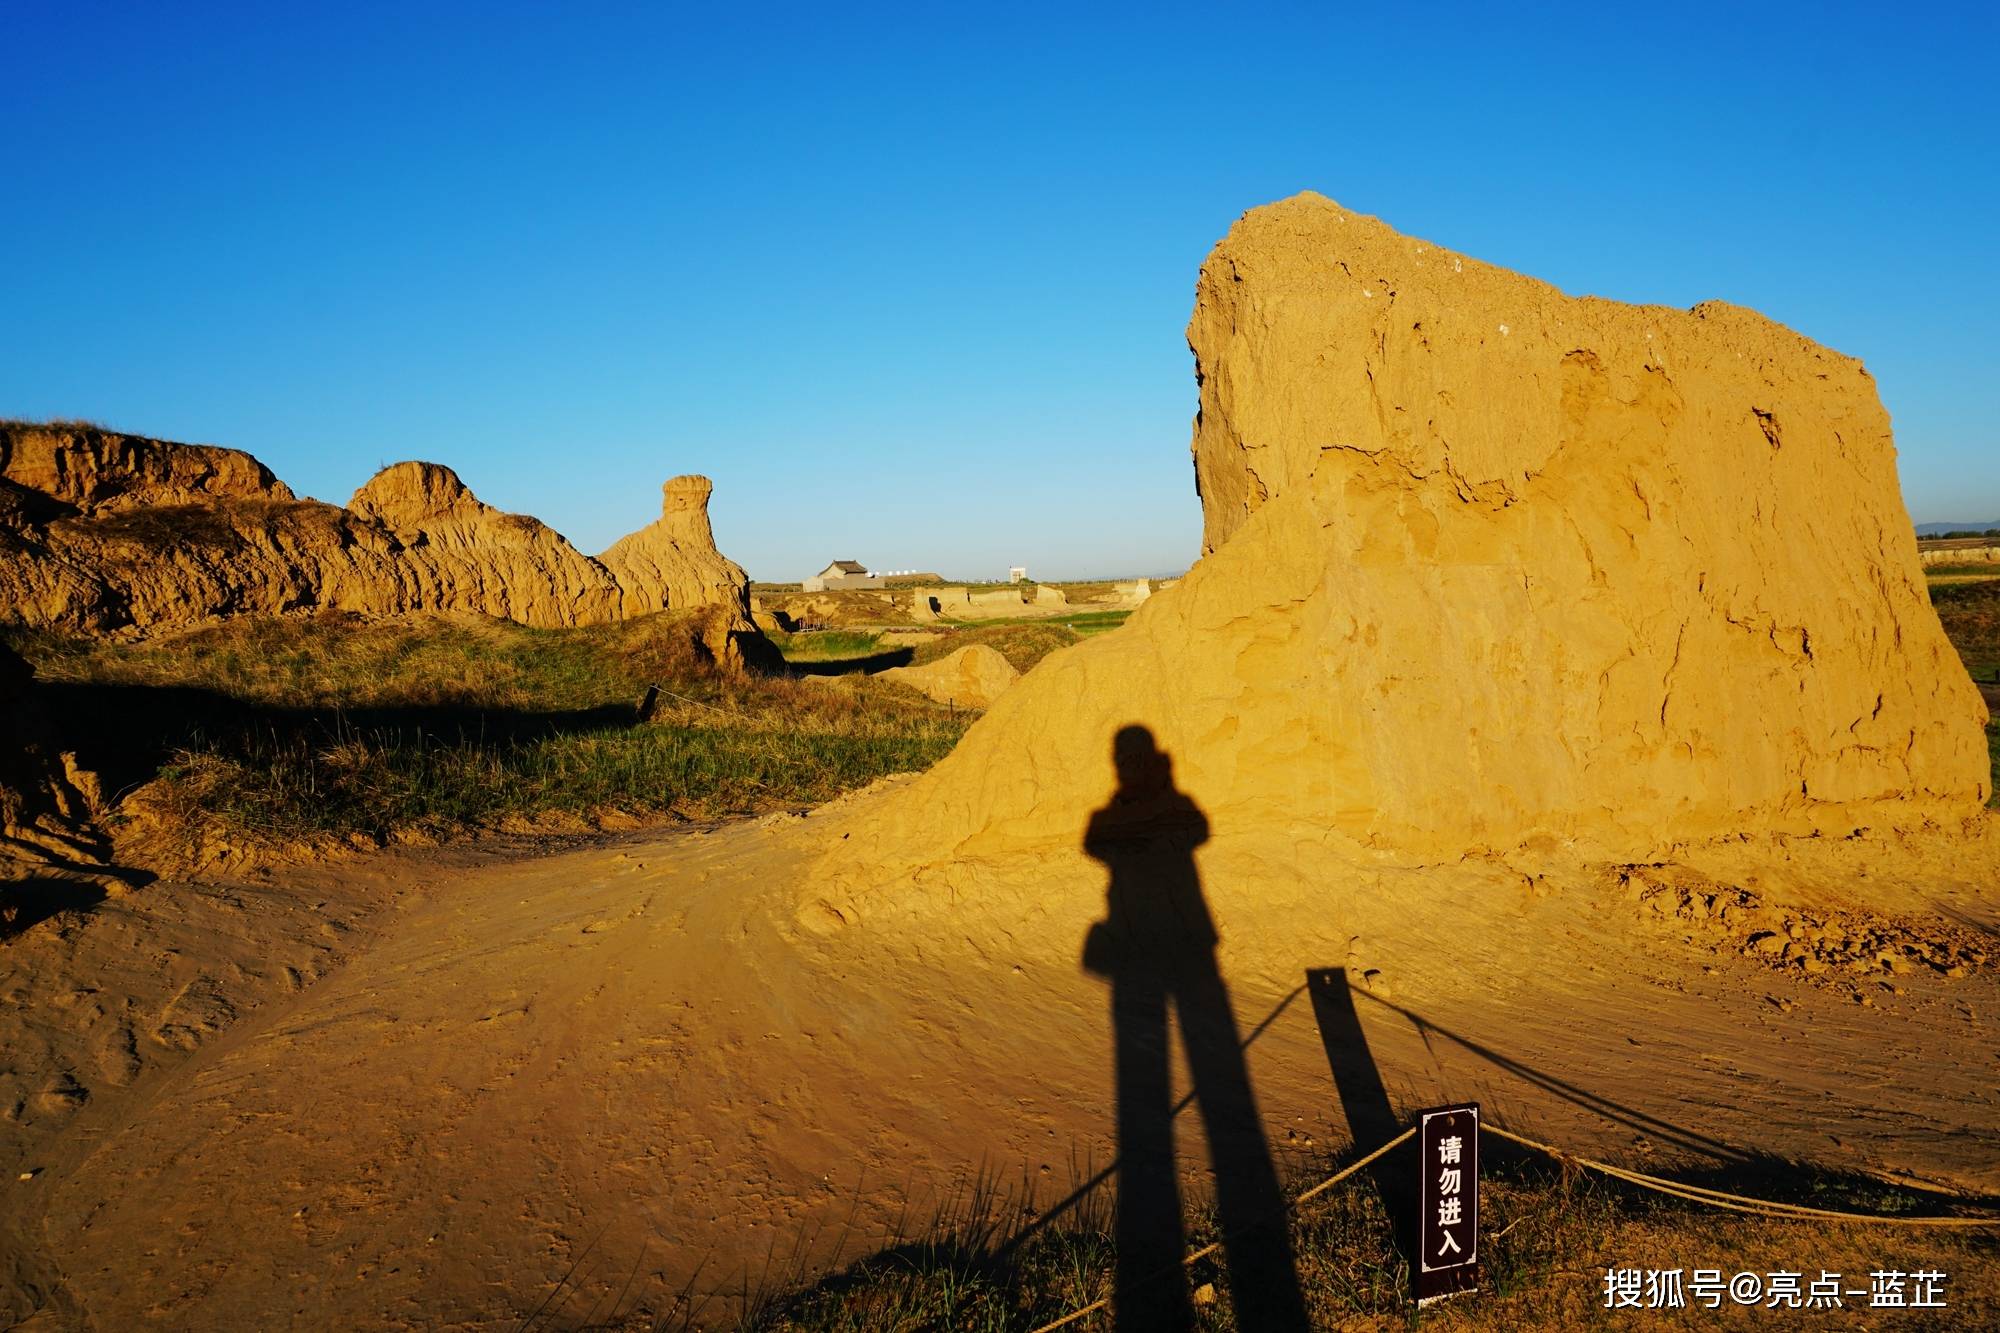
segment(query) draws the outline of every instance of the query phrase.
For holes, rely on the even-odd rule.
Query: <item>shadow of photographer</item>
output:
[[[1119,730],[1112,745],[1119,789],[1089,820],[1083,849],[1109,870],[1106,917],[1093,925],[1085,940],[1083,968],[1110,981],[1114,1039],[1119,1163],[1113,1310],[1119,1329],[1176,1329],[1191,1326],[1192,1312],[1183,1266],[1186,1242],[1174,1145],[1169,1010],[1177,1022],[1211,1154],[1218,1219],[1236,1320],[1246,1330],[1308,1328],[1286,1220],[1286,1206],[1255,1099],[1227,989],[1216,964],[1218,935],[1204,897],[1193,851],[1209,839],[1209,822],[1197,804],[1174,786],[1171,761],[1144,726]]]

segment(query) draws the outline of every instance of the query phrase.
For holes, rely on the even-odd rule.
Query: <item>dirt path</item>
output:
[[[54,1327],[512,1328],[538,1306],[556,1326],[671,1312],[685,1290],[720,1315],[743,1286],[872,1249],[982,1171],[1012,1190],[1024,1217],[1090,1178],[1115,1155],[1107,992],[1076,960],[1104,893],[1103,876],[1075,857],[1043,868],[1007,913],[936,901],[885,911],[827,935],[800,928],[795,912],[834,815],[618,841],[555,855],[470,864],[430,855],[281,877],[269,887],[157,885],[64,926],[49,921],[0,953],[8,1120],[0,1129],[11,1207],[8,1308]],[[1599,884],[1539,885],[1501,868],[1301,875],[1291,896],[1224,840],[1200,861],[1261,1115],[1280,1156],[1348,1142],[1358,1091],[1374,1085],[1396,1110],[1475,1095],[1499,1123],[1636,1162],[1729,1161],[1754,1149],[1979,1191],[2000,1191],[1994,972],[1904,978],[1865,1008],[1845,991],[1781,974],[1696,930],[1652,924]],[[1991,900],[1975,894],[1930,904],[1959,931],[1992,932]],[[1177,1122],[1190,1169],[1207,1161],[1196,1115]]]

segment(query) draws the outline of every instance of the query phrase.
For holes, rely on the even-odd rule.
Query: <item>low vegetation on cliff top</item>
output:
[[[648,817],[704,819],[816,804],[890,773],[923,769],[950,750],[969,719],[887,686],[835,692],[783,677],[729,675],[712,667],[685,618],[671,614],[577,630],[538,630],[480,618],[368,621],[346,616],[236,621],[178,636],[129,643],[12,632],[12,645],[36,667],[42,698],[81,765],[100,774],[107,797],[127,796],[122,843],[161,864],[196,863],[221,855],[442,838],[468,828],[579,830]],[[650,686],[661,686],[650,721],[640,722],[638,708]]]
[[[2000,578],[1968,583],[1932,584],[1930,596],[1945,631],[1996,715],[1989,719],[1987,734],[1994,775],[1992,804],[2000,807]]]
[[[1944,628],[1975,680],[1991,684],[2000,670],[2000,578],[1983,581],[1933,585],[1930,590],[1931,599]]]
[[[876,669],[881,665],[924,665],[971,645],[984,645],[1000,653],[1019,671],[1025,672],[1053,652],[1122,625],[1130,614],[1127,610],[1083,612],[1058,618],[1026,618],[981,622],[934,624],[919,628],[882,631],[858,627],[771,635],[789,660],[827,670]]]

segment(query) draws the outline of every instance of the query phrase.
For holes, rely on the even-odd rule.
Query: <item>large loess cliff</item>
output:
[[[1425,864],[1530,847],[1640,860],[1687,842],[1749,833],[1838,835],[1964,822],[1989,796],[1984,706],[1930,609],[1897,479],[1889,422],[1864,367],[1748,310],[1715,303],[1684,311],[1581,297],[1436,247],[1310,193],[1247,213],[1203,265],[1189,335],[1201,392],[1193,450],[1207,552],[1180,584],[1148,600],[1121,631],[1053,655],[997,703],[948,758],[848,837],[825,869],[860,882],[1035,847],[1076,846],[1084,818],[1112,794],[1112,739],[1124,726],[1145,726],[1220,835],[1382,863]]]
[[[625,588],[610,570],[535,518],[503,512],[481,502],[449,467],[409,461],[385,468],[355,493],[347,508],[297,498],[260,463],[241,451],[131,437],[86,426],[0,424],[0,621],[86,633],[172,629],[226,617],[334,609],[369,615],[472,612],[545,628],[595,624],[665,608],[716,607],[726,623],[716,633],[749,634],[746,575],[714,549],[705,514],[707,480],[687,477],[668,483],[670,509],[700,483],[693,517],[672,514],[612,549],[634,548]]]

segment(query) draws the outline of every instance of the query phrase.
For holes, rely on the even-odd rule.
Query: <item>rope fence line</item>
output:
[[[1100,1170],[1030,1225],[1014,1235],[998,1252],[1003,1258],[1050,1225],[1116,1173],[1119,1164],[1115,1158],[1111,1164]],[[1302,983],[1283,996],[1269,1013],[1252,1028],[1242,1042],[1239,1049],[1247,1051],[1308,988]],[[1170,1109],[1169,1120],[1176,1118],[1196,1101],[1195,1092],[1191,1089]]]
[[[2000,1214],[1910,1217],[1855,1213],[1758,1199],[1657,1177],[1588,1158],[1486,1123],[1479,1129],[1566,1163],[1571,1163],[1632,1184],[1696,1203],[1737,1212],[1789,1220],[1816,1220],[1885,1225],[1963,1229],[2000,1227]],[[1291,1199],[1288,1211],[1353,1176],[1414,1136],[1417,1130],[1413,1126],[1348,1166]],[[1034,1329],[1031,1333],[1051,1333],[1109,1307],[1112,1298],[1105,1297]],[[1186,1255],[1179,1267],[1187,1267],[1223,1248],[1223,1241],[1214,1241]]]
[[[728,716],[733,716],[732,711],[700,700],[691,698],[652,682],[648,688],[660,694]]]
[[[1522,1146],[1626,1182],[1693,1202],[1740,1212],[1796,1220],[1819,1220],[1886,1225],[1969,1229],[2000,1226],[2000,1215],[1961,1215],[1912,1217],[1858,1213],[1756,1199],[1688,1183],[1673,1181],[1587,1158],[1489,1124],[1482,1126],[1482,1133],[1491,1133]]]
[[[1295,1197],[1288,1208],[1303,1203],[1355,1174],[1414,1136],[1416,1131],[1413,1126],[1353,1163]],[[1035,1329],[1032,1333],[1050,1333],[1110,1306],[1110,1297],[1105,1297]],[[1217,1240],[1190,1253],[1180,1263],[1183,1268],[1191,1265],[1222,1248],[1223,1242]]]

